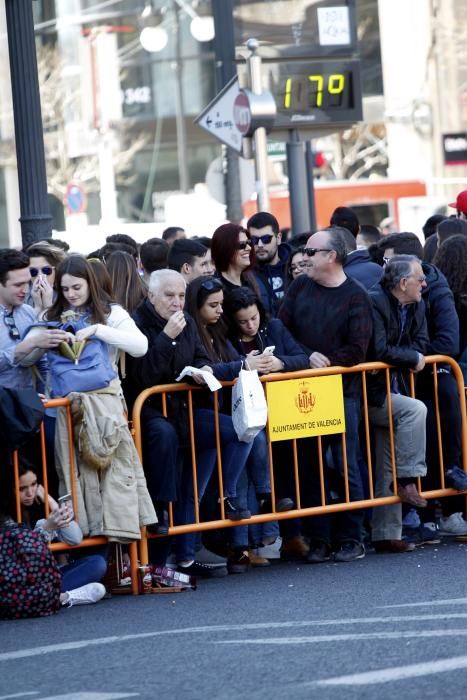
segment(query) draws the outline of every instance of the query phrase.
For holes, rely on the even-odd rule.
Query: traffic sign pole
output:
[[[254,133],[256,178],[257,186],[257,205],[258,211],[270,211],[270,201],[268,189],[267,172],[267,136],[265,127],[258,127]],[[261,95],[263,91],[262,82],[261,57],[255,53],[259,45],[255,39],[250,39],[247,43],[247,48],[252,52],[247,61],[250,83],[252,93],[256,95]]]

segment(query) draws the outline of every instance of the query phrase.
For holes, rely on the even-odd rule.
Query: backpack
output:
[[[48,616],[58,611],[60,607],[61,575],[57,564],[41,534],[13,521],[9,521],[0,527],[0,619],[12,619]]]
[[[37,393],[32,389],[16,389],[0,387],[0,442],[2,446],[12,450],[19,448],[30,439],[32,435],[38,431],[44,415],[44,407]]]

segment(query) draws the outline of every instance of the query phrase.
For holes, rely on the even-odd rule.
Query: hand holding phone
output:
[[[74,517],[72,499],[72,494],[67,494],[58,498],[59,509],[63,512],[67,512],[72,519]]]

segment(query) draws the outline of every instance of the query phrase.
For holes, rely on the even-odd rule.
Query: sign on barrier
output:
[[[269,429],[270,440],[275,441],[339,433],[345,432],[345,423],[342,375],[330,375],[332,376],[315,377],[293,380],[279,381],[267,384],[267,394]]]

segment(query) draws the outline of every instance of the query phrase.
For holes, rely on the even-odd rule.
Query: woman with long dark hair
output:
[[[270,303],[268,291],[262,282],[254,273],[254,268],[256,261],[255,253],[248,230],[237,224],[227,223],[217,228],[212,237],[211,248],[211,256],[219,277],[222,281],[227,298],[230,292],[242,286],[250,288],[261,297],[265,308],[269,308]]]
[[[116,251],[109,256],[106,260],[106,266],[111,279],[112,290],[115,301],[119,304],[131,314],[146,296],[147,294],[146,288],[138,272],[134,257],[128,253],[120,251]]]
[[[467,236],[462,234],[449,237],[438,249],[433,261],[434,265],[439,268],[446,278],[453,294],[456,308],[459,317],[460,327],[460,350],[462,354],[467,347]]]
[[[188,286],[186,301],[187,310],[194,319],[206,351],[213,363],[212,368],[214,375],[220,380],[231,380],[237,377],[243,363],[242,359],[226,337],[226,327],[222,317],[224,293],[222,283],[217,278],[198,278]],[[246,471],[240,469],[237,487],[237,497],[246,508],[248,487],[250,483],[263,512],[270,512],[272,508],[270,479],[266,437],[262,430],[254,440],[246,464]],[[228,561],[228,568],[231,573],[243,573],[249,567],[248,544],[248,531],[246,527],[236,528],[230,533],[232,549]],[[250,369],[256,369],[263,374],[271,371],[273,359],[269,354],[252,353],[245,358]],[[289,510],[293,505],[289,498],[276,501],[276,511]],[[221,409],[230,415],[230,403],[226,398]]]

